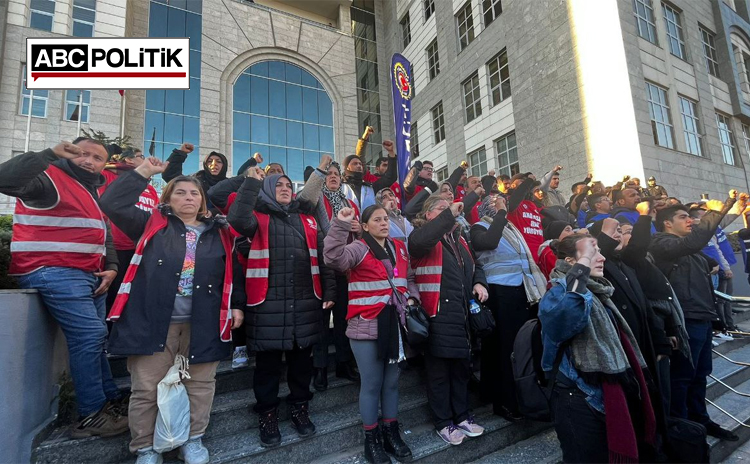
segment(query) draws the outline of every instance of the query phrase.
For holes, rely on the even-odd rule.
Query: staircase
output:
[[[311,417],[317,428],[317,433],[308,439],[299,439],[291,426],[289,409],[282,400],[279,410],[282,441],[280,446],[269,449],[260,447],[257,416],[252,410],[255,401],[251,386],[254,368],[252,356],[250,366],[232,371],[230,360],[220,363],[217,373],[217,384],[210,424],[203,441],[210,452],[212,463],[266,462],[327,464],[331,463],[352,464],[365,462],[363,454],[364,436],[358,410],[358,384],[330,375],[328,391],[316,393],[310,404]],[[486,430],[482,436],[465,440],[462,445],[453,447],[443,442],[435,433],[426,396],[424,371],[411,368],[401,371],[400,386],[399,419],[404,428],[404,438],[412,449],[414,460],[439,463],[452,462],[489,464],[494,463],[559,462],[562,456],[554,431],[547,423],[527,421],[512,423],[492,414],[491,405],[481,404],[476,393],[470,393],[475,418]],[[91,462],[102,463],[132,463],[136,459],[128,451],[129,434],[108,438],[70,439],[68,427],[59,427],[38,438],[31,462],[57,464]],[[750,397],[742,397],[718,382],[710,379],[706,397],[744,422],[750,423]],[[740,442],[727,442],[709,438],[713,462],[722,462],[750,438],[750,428],[741,426],[709,404],[709,413],[716,422],[740,435]],[[750,394],[750,366],[736,365],[714,354],[713,375],[732,388]],[[750,337],[719,344],[716,350],[733,360],[750,362]],[[124,390],[129,389],[130,381],[124,358],[115,358],[110,361],[118,386]],[[750,307],[735,317],[744,331],[750,331]],[[289,390],[283,377],[279,397],[287,395]],[[165,462],[177,462],[175,451],[165,455]],[[335,373],[335,367],[331,365],[328,372]]]
[[[317,392],[310,404],[311,417],[318,431],[310,438],[300,439],[291,427],[289,408],[282,402],[279,411],[282,441],[279,447],[269,449],[261,447],[258,432],[258,417],[252,410],[255,400],[252,390],[253,360],[251,356],[251,367],[233,370],[229,361],[220,363],[217,373],[217,386],[210,424],[203,441],[210,452],[212,463],[249,462],[282,462],[347,463],[364,462],[363,451],[364,435],[358,409],[358,384],[330,375],[328,391]],[[443,442],[435,433],[426,396],[424,370],[406,369],[401,372],[400,383],[399,421],[404,425],[404,438],[411,448],[415,459],[426,462],[467,462],[478,459],[533,436],[548,428],[550,424],[525,421],[512,423],[492,414],[491,405],[481,405],[476,394],[470,394],[476,421],[487,429],[483,436],[466,440],[461,446],[453,447]],[[69,427],[58,427],[36,441],[40,444],[32,452],[32,462],[57,464],[90,462],[103,463],[134,462],[135,458],[128,451],[129,433],[111,438],[95,437],[75,440],[69,437]],[[115,358],[110,361],[118,386],[125,390],[129,389],[130,381],[125,365],[125,359]],[[283,377],[279,397],[287,396],[289,389]],[[165,462],[178,462],[174,451],[165,455]],[[329,372],[335,372],[334,366],[329,366]]]

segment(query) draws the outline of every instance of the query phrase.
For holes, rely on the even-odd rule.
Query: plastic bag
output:
[[[153,447],[154,451],[161,453],[170,451],[184,444],[189,439],[190,427],[190,405],[187,392],[181,381],[182,378],[190,379],[187,370],[189,366],[188,360],[183,355],[176,355],[174,364],[157,386],[157,399],[158,413],[155,425]]]

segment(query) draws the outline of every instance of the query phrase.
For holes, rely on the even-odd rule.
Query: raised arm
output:
[[[512,192],[508,202],[507,211],[511,213],[516,210],[522,201],[526,198],[533,188],[534,180],[530,178],[527,178]]]
[[[99,202],[102,210],[116,226],[135,242],[139,240],[152,213],[142,210],[136,206],[139,200],[140,195],[148,185],[149,179],[153,175],[164,172],[166,165],[156,158],[149,158],[136,169],[121,175],[107,187]]]
[[[262,186],[260,168],[249,168],[250,176],[245,179],[239,190],[236,198],[230,208],[227,216],[227,220],[232,227],[239,233],[244,236],[250,238],[254,237],[257,230],[258,224],[257,218],[254,211],[258,195]]]
[[[394,143],[389,140],[383,141],[383,146],[388,153],[388,165],[386,173],[372,184],[373,190],[376,193],[381,190],[389,187],[398,180],[398,169]]]
[[[333,160],[330,155],[325,154],[321,158],[319,165],[309,177],[302,190],[297,196],[298,199],[306,202],[313,206],[317,206],[321,196],[322,190],[329,167]]]
[[[162,174],[162,178],[166,183],[177,177],[183,175],[183,165],[187,157],[194,149],[194,144],[183,143],[179,149],[174,149],[171,154],[167,159],[168,165],[167,169]]]
[[[208,200],[218,209],[225,214],[227,213],[228,199],[231,194],[238,191],[245,179],[244,175],[239,175],[234,177],[225,179],[219,182],[209,189],[207,193]]]
[[[413,258],[420,258],[427,255],[440,241],[444,235],[452,230],[455,224],[455,216],[452,211],[458,204],[453,204],[450,208],[443,211],[440,214],[427,224],[417,228],[410,235],[408,241],[408,247],[409,255]]]
[[[365,256],[367,252],[367,248],[362,246],[362,241],[355,241],[348,245],[347,242],[351,228],[351,223],[354,219],[354,209],[348,208],[342,208],[337,217],[332,220],[330,228],[324,240],[324,259],[327,265],[333,269],[340,272],[345,272],[357,266]]]
[[[50,207],[57,202],[58,197],[55,187],[47,176],[43,174],[50,164],[60,159],[72,159],[77,157],[80,152],[80,148],[72,143],[62,142],[56,146],[39,152],[29,152],[14,157],[0,165],[0,193],[18,198],[26,202],[40,202],[29,206],[38,207]]]

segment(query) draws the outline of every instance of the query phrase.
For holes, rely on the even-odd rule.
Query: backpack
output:
[[[520,413],[527,418],[534,420],[548,422],[552,421],[552,416],[550,402],[554,380],[558,372],[563,353],[567,346],[567,342],[560,346],[553,368],[548,379],[543,370],[541,364],[543,349],[540,319],[531,319],[525,323],[516,335],[511,356],[511,360],[517,399]]]

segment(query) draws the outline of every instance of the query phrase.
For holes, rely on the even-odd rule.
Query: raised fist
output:
[[[361,138],[364,140],[368,140],[371,134],[372,135],[374,132],[374,128],[371,126],[366,126]]]
[[[263,162],[263,158],[261,154],[262,153],[257,152],[255,154],[254,152],[253,158],[256,160],[257,164],[261,164]]]
[[[455,202],[450,205],[450,209],[454,217],[458,216],[462,213],[464,206],[463,202]]]
[[[396,156],[395,151],[395,144],[390,140],[384,140],[382,143],[383,148],[388,152],[389,157],[394,157]]]
[[[166,169],[169,163],[167,162],[163,162],[157,158],[153,157],[148,157],[138,168],[134,169],[145,178],[149,178],[156,174],[163,173]]]
[[[248,177],[256,179],[262,181],[265,177],[265,172],[261,169],[256,166],[248,168],[248,169],[246,173],[246,177]]]
[[[82,151],[80,147],[69,142],[64,141],[57,145],[52,148],[53,153],[59,158],[64,159],[74,159],[79,157]]]
[[[317,168],[327,173],[330,166],[333,161],[333,159],[329,154],[325,154],[321,156],[319,167]]]
[[[339,212],[337,216],[338,219],[345,221],[351,221],[354,219],[355,213],[354,209],[353,209],[349,207],[343,207]]]
[[[178,150],[189,154],[190,153],[194,150],[194,145],[189,143],[183,143]]]

